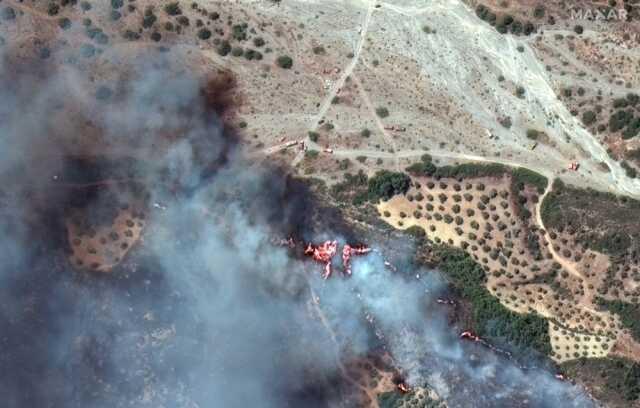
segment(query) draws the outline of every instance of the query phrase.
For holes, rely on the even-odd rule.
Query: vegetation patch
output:
[[[447,406],[440,401],[436,400],[414,390],[406,393],[401,393],[395,390],[393,391],[386,392],[378,395],[378,406],[381,408],[403,408],[407,407],[418,408],[438,408]]]
[[[511,15],[502,13],[502,14],[497,13],[489,7],[482,4],[479,4],[476,8],[476,15],[482,20],[494,27],[499,33],[504,34],[523,35],[527,36],[535,32],[536,28],[534,24],[528,21],[524,22],[516,19]]]
[[[625,302],[618,300],[608,300],[597,296],[596,300],[596,304],[613,313],[615,313],[619,316],[622,323],[625,326],[629,329],[632,336],[635,340],[640,341],[640,305]]]
[[[377,201],[381,199],[386,200],[398,194],[405,194],[408,190],[411,183],[411,179],[407,174],[398,172],[393,172],[385,170],[380,170],[368,182],[368,189],[369,199],[373,201]]]
[[[586,247],[596,251],[612,255],[619,255],[627,251],[640,236],[640,223],[636,220],[640,219],[640,201],[626,197],[598,191],[591,189],[578,189],[567,186],[558,179],[553,183],[553,190],[546,196],[541,208],[541,216],[546,228],[555,230],[560,232],[564,231],[577,234],[576,240]]]
[[[640,396],[640,364],[625,359],[615,358],[610,358],[588,359],[584,358],[564,363],[560,366],[566,374],[572,377],[581,377],[592,383],[590,388],[594,391],[596,399],[622,399],[625,401],[636,401]]]
[[[504,340],[511,345],[533,349],[547,355],[552,351],[548,330],[548,324],[547,320],[534,314],[519,314],[511,311],[502,305],[486,288],[486,277],[483,268],[461,249],[441,246],[435,250],[438,261],[438,267],[451,281],[454,287],[461,292],[462,296],[470,301],[473,309],[474,330],[482,337]]]
[[[513,183],[517,185],[520,189],[526,184],[534,186],[540,194],[544,193],[544,192],[548,185],[548,180],[546,177],[526,168],[520,167],[512,170],[512,177]]]

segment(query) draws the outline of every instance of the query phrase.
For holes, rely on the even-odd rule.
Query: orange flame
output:
[[[342,258],[344,270],[344,274],[351,275],[352,271],[351,270],[351,257],[355,255],[364,255],[370,252],[372,250],[365,246],[353,247],[346,243],[343,248],[342,254]]]
[[[316,246],[312,244],[308,244],[304,251],[305,255],[312,257],[316,261],[325,264],[325,271],[323,274],[323,279],[327,279],[331,274],[331,260],[337,251],[337,241],[326,241],[322,244]]]
[[[317,262],[325,264],[325,270],[323,274],[323,278],[326,279],[331,275],[331,263],[333,256],[337,253],[338,245],[337,241],[333,240],[334,241],[326,241],[320,245],[308,244],[305,249],[304,254],[312,258]],[[351,257],[369,253],[371,249],[365,246],[360,246],[354,247],[348,244],[344,244],[342,251],[342,261],[345,275],[351,275]]]
[[[460,338],[466,339],[474,341],[480,341],[481,339],[470,331],[465,331],[460,334]]]
[[[400,391],[400,392],[404,393],[408,393],[410,390],[410,389],[405,383],[401,382],[397,385],[397,387]]]

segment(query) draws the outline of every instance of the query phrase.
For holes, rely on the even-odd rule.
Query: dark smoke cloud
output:
[[[389,273],[377,253],[355,260],[353,279],[320,280],[318,265],[309,264],[288,250],[270,245],[271,238],[293,235],[310,240],[325,235],[354,239],[334,213],[324,213],[324,231],[312,223],[319,209],[313,207],[303,186],[267,166],[244,159],[220,115],[225,91],[180,65],[181,55],[151,52],[125,66],[127,73],[105,82],[114,90],[109,102],[97,101],[89,73],[71,66],[32,76],[20,66],[4,63],[0,96],[0,137],[5,148],[0,154],[2,189],[0,216],[0,360],[2,405],[10,408],[37,407],[345,407],[338,362],[345,354],[364,354],[379,346],[362,314],[373,314],[388,347],[412,384],[429,383],[454,406],[589,406],[589,401],[572,386],[557,382],[546,372],[523,372],[488,351],[458,343],[440,312],[429,304],[443,286],[435,274],[417,271],[423,278],[415,281]],[[128,197],[102,194],[100,188],[70,188],[68,184],[81,184],[105,178],[126,179],[145,193],[150,212],[143,242],[108,276],[76,271],[68,263],[64,219],[71,205],[94,209]],[[103,150],[103,158],[81,162],[76,132],[83,138],[95,138],[100,149],[85,147],[91,154]],[[313,314],[311,293],[316,294],[332,330]]]

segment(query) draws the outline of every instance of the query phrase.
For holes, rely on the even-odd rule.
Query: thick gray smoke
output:
[[[10,408],[37,407],[265,407],[341,407],[345,398],[338,361],[345,355],[364,354],[381,345],[387,346],[412,385],[431,384],[453,406],[469,407],[530,406],[589,406],[589,402],[575,387],[555,381],[549,372],[524,372],[485,349],[459,343],[433,299],[443,287],[436,274],[418,270],[419,280],[388,272],[378,252],[355,260],[352,279],[334,278],[326,282],[319,279],[320,266],[301,259],[289,250],[271,244],[272,238],[285,238],[290,231],[306,239],[350,233],[346,230],[317,230],[307,215],[314,212],[303,189],[273,169],[245,160],[214,110],[209,109],[205,80],[175,66],[181,56],[153,52],[131,63],[129,75],[111,80],[110,101],[95,100],[96,86],[81,68],[69,67],[32,78],[19,66],[3,65],[0,93],[0,137],[4,148],[0,155],[2,185],[0,229],[0,358],[2,406]],[[143,241],[107,276],[73,270],[68,261],[64,219],[70,207],[94,208],[114,203],[97,188],[72,187],[112,178],[126,178],[143,191],[149,212]],[[103,145],[103,159],[78,166],[76,145],[94,137]],[[376,323],[373,329],[363,317],[369,313]],[[373,243],[382,253],[388,243]],[[314,306],[313,292],[318,298],[319,309]],[[68,135],[90,129],[94,133]],[[376,330],[384,338],[375,340]],[[318,309],[326,319],[318,319]]]

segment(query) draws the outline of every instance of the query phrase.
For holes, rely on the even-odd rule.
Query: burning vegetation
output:
[[[317,262],[322,263],[325,265],[323,276],[324,279],[328,279],[332,272],[332,259],[337,252],[338,244],[334,239],[333,241],[326,241],[321,244],[317,245],[310,243],[306,246],[304,253],[305,255],[310,257]],[[363,245],[353,246],[345,243],[342,250],[342,255],[343,273],[348,276],[352,274],[351,267],[351,257],[354,256],[364,255],[370,252],[372,249]]]

